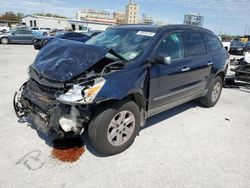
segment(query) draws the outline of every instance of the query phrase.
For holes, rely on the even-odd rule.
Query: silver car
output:
[[[32,44],[34,39],[42,34],[36,33],[27,29],[21,28],[23,29],[15,29],[5,33],[1,34],[0,35],[0,42],[1,44],[16,43],[23,43]]]

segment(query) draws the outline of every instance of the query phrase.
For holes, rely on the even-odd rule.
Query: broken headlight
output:
[[[96,79],[94,85],[93,85],[89,87],[78,85],[73,85],[73,86],[67,93],[59,95],[57,98],[58,101],[66,103],[80,103],[85,104],[92,103],[95,98],[106,82],[105,79],[101,78],[102,79]]]

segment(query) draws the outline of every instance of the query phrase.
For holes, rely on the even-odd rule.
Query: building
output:
[[[128,5],[126,5],[125,14],[125,23],[130,24],[138,24],[139,22],[139,4],[137,4],[130,0]]]
[[[197,26],[202,27],[204,22],[204,17],[198,14],[190,13],[188,15],[187,13],[184,17],[184,24],[187,25]]]
[[[84,9],[86,10],[81,10],[77,11],[76,15],[76,19],[79,20],[84,20],[88,18],[92,18],[105,19],[110,18],[110,13],[106,11],[102,10],[103,11],[88,9]]]
[[[93,22],[95,22],[107,24],[116,24],[116,20],[112,18],[110,18],[110,13],[106,11],[102,10],[103,11],[88,9],[84,9],[86,10],[81,10],[77,11],[76,15],[76,19],[79,20]]]
[[[115,18],[116,24],[116,25],[125,24],[125,13],[123,12],[114,12],[113,15],[114,20]]]
[[[68,19],[60,18],[49,17],[41,16],[32,15],[28,15],[22,18],[22,22],[28,27],[48,28],[54,29],[52,28],[61,29],[69,28],[70,26]]]
[[[156,22],[153,18],[148,16],[145,14],[143,14],[142,17],[142,21],[141,22],[142,24],[151,25],[155,25],[156,23]]]
[[[97,22],[99,21],[93,22],[95,21],[78,20],[74,19],[67,19],[50,17],[38,16],[30,15],[28,15],[23,18],[22,19],[22,23],[26,25],[28,27],[49,28],[52,29],[61,29],[63,30],[68,29],[77,30],[81,30],[85,31],[90,29],[95,30],[106,30],[106,29],[115,25],[115,22],[111,23]]]

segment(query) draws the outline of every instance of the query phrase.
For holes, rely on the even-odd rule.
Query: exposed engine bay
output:
[[[46,45],[38,55],[35,61],[29,68],[29,78],[27,82],[22,85],[18,92],[15,93],[13,102],[16,115],[20,118],[29,118],[39,131],[40,131],[46,135],[53,133],[55,133],[61,137],[72,134],[79,135],[83,133],[85,127],[89,122],[92,111],[91,109],[95,106],[94,99],[105,84],[106,80],[105,79],[106,76],[122,69],[127,65],[127,61],[117,54],[111,49],[100,49],[101,53],[97,50],[93,52],[91,48],[90,51],[86,50],[89,46],[80,44],[77,49],[76,53],[82,53],[81,58],[73,59],[74,53],[72,53],[73,48],[64,49],[63,54],[65,55],[58,59],[52,58],[57,55],[50,52],[50,56],[44,57],[51,44]],[[43,60],[47,64],[43,67]],[[71,53],[66,53],[68,49]],[[63,49],[61,44],[60,49]],[[82,51],[79,52],[79,47]],[[83,58],[84,63],[81,62]]]
[[[232,59],[231,61],[231,65],[232,65],[236,68],[231,69],[235,74],[235,80],[243,81],[248,82],[250,82],[250,53],[248,52],[246,52],[243,58],[236,60],[237,59]]]

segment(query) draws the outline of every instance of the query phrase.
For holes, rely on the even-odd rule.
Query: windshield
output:
[[[231,45],[234,46],[245,46],[245,44],[239,41],[233,41]]]
[[[149,45],[155,35],[155,32],[144,31],[136,29],[129,29],[131,30],[125,29],[113,29],[106,31],[92,38],[86,42],[86,44],[100,46],[104,46],[112,49],[121,56],[127,60],[132,60],[139,56]]]

